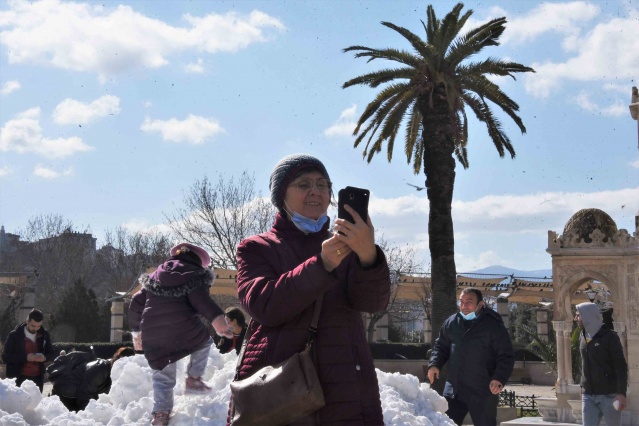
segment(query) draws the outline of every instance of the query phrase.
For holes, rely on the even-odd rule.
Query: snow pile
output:
[[[131,425],[148,425],[153,404],[151,370],[142,354],[118,360],[114,365],[111,375],[113,383],[110,393],[101,395],[97,401],[90,401],[86,409],[77,413],[69,412],[56,396],[43,397],[36,386],[30,381],[24,382],[21,387],[16,387],[13,379],[0,380],[0,423],[4,426],[52,425],[73,426],[104,425],[112,426]],[[230,393],[229,384],[233,377],[236,360],[235,353],[221,355],[216,349],[212,347],[204,379],[212,389],[211,394],[203,396],[184,396],[184,379],[188,358],[178,362],[178,380],[175,389],[175,398],[171,424],[182,425],[225,425]],[[455,424],[444,414],[447,408],[446,401],[414,376],[395,373],[391,374],[377,370],[385,425],[451,426]]]

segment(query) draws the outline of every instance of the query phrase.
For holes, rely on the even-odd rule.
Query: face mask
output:
[[[461,312],[460,313],[463,318],[463,319],[468,320],[474,320],[476,317],[476,313],[473,311],[468,314],[465,314]]]
[[[321,230],[328,219],[326,212],[316,220],[311,219],[301,215],[296,212],[293,212],[292,219],[297,228],[304,232],[315,233]]]
[[[460,311],[460,314],[464,320],[473,320],[477,317],[475,311],[482,308],[482,306],[478,306],[476,309],[476,310],[471,312],[468,314],[464,314],[464,313]]]

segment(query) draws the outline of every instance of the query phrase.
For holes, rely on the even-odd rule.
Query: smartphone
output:
[[[346,219],[352,223],[354,223],[353,216],[344,209],[344,205],[347,204],[356,211],[366,223],[368,216],[369,191],[370,190],[348,186],[338,191],[338,218]]]

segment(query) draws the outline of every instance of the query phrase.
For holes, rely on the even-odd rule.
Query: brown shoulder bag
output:
[[[310,325],[308,342],[304,350],[277,364],[264,367],[254,373],[250,376],[241,380],[237,379],[249,338],[251,333],[247,332],[238,359],[235,379],[230,385],[232,397],[232,416],[231,425],[236,426],[245,426],[250,425],[269,426],[286,425],[300,418],[313,413],[325,405],[323,393],[312,357],[312,347],[317,331],[317,325],[323,299],[323,294],[315,303],[313,318]]]

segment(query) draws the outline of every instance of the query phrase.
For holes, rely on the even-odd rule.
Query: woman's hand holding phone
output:
[[[352,208],[348,204],[344,204],[344,209],[354,218],[354,223],[344,219],[336,219],[334,227],[335,235],[333,237],[346,244],[359,256],[360,264],[364,267],[368,267],[374,264],[377,259],[377,251],[374,240],[374,229],[369,216],[366,221]]]

